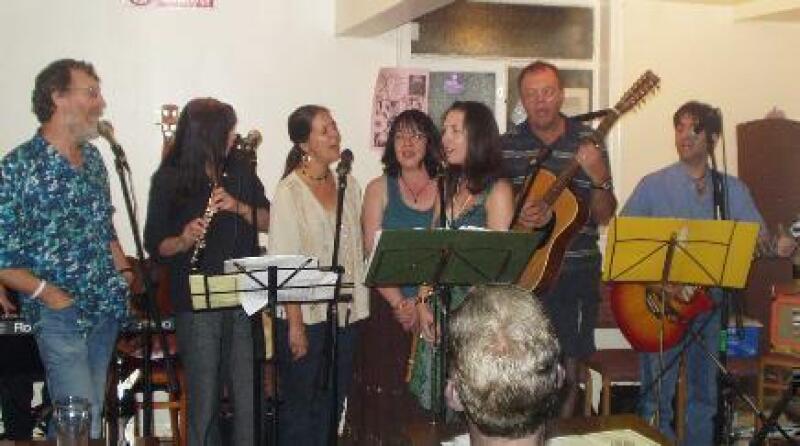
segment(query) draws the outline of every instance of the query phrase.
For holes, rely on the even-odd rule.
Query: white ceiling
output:
[[[421,15],[450,3],[455,0],[336,0],[337,10],[337,33],[341,35],[360,36],[374,36],[413,20]],[[734,19],[738,21],[755,20],[800,22],[800,0],[660,0],[664,1],[710,5],[716,5],[720,8],[731,8]],[[558,4],[583,3],[576,0],[523,0],[527,3]],[[520,0],[490,0],[495,1],[520,2]]]
[[[703,4],[732,8],[734,16],[736,20],[757,20],[780,21],[800,21],[800,0],[661,0],[664,1]]]

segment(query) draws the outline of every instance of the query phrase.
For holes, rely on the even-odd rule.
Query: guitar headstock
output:
[[[162,104],[160,111],[160,122],[156,124],[159,125],[163,141],[162,150],[162,154],[166,154],[174,139],[179,115],[179,107],[174,104]]]
[[[650,70],[646,70],[626,92],[613,108],[620,114],[624,113],[635,107],[658,88],[660,83],[660,78]]]

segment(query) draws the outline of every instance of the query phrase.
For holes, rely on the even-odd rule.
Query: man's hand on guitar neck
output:
[[[613,187],[611,174],[600,147],[593,141],[588,139],[581,142],[578,151],[576,152],[575,159],[592,182],[591,196],[589,204],[590,212],[592,220],[599,225],[606,225],[614,215],[617,207],[617,202],[613,192]]]
[[[581,167],[590,178],[594,186],[599,187],[611,178],[610,172],[609,172],[601,150],[593,141],[587,139],[581,143],[575,156],[575,160],[579,163]]]

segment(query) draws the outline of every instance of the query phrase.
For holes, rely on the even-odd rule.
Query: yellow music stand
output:
[[[666,301],[666,284],[671,283],[733,288],[744,288],[756,245],[759,227],[758,223],[723,220],[703,220],[639,217],[617,217],[610,222],[607,237],[606,254],[603,261],[602,277],[604,281],[661,283],[660,301],[657,305],[657,313],[661,321],[659,332],[660,343],[658,359],[659,372],[656,376],[656,400],[661,401],[661,378],[664,372],[663,355],[663,329],[667,312]],[[701,342],[709,357],[726,373],[724,368]],[[655,425],[659,426],[660,404],[656,404]]]
[[[757,240],[759,224],[750,222],[639,217],[617,217],[609,223],[607,235],[606,254],[604,258],[602,275],[603,281],[636,282],[666,282],[718,287],[743,288],[746,283]]]

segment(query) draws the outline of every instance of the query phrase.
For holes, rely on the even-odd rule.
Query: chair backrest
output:
[[[598,303],[598,311],[596,324],[596,328],[601,328],[605,329],[612,328],[617,329],[618,325],[614,317],[611,307],[609,297],[609,286],[602,282],[600,293],[601,300]]]
[[[606,349],[627,349],[631,348],[629,342],[624,338],[611,309],[609,297],[609,286],[602,282],[600,292],[600,301],[598,302],[597,317],[595,331],[596,345],[599,350]]]

